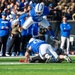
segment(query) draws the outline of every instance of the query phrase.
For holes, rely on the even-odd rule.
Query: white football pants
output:
[[[66,46],[67,54],[69,53],[70,43],[70,39],[66,37],[61,36],[61,43],[60,48],[63,49],[64,49],[65,42],[68,42],[66,43],[67,45],[66,44],[67,48]]]
[[[43,57],[43,55],[48,54],[51,56],[52,55],[57,61],[58,57],[58,54],[57,54],[52,46],[48,44],[42,44],[39,48],[39,53],[40,57]]]
[[[51,25],[50,24],[47,20],[48,19],[43,18],[43,20],[39,22],[34,22],[32,18],[33,17],[29,17],[24,23],[22,27],[25,29],[26,29],[32,25],[32,24],[37,23],[40,25],[41,25],[46,28]]]

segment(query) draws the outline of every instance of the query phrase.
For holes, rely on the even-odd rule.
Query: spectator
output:
[[[17,19],[16,18],[16,16],[17,12],[15,8],[12,8],[11,13],[12,17],[13,15],[13,20]]]
[[[53,8],[53,4],[50,3],[48,7],[50,12],[49,11],[48,17],[47,15],[48,20],[53,20],[53,18],[54,12],[51,10],[55,9]]]
[[[19,27],[18,23],[14,23],[16,24],[12,24],[12,29],[10,37],[10,43],[8,47],[7,54],[7,56],[16,56],[18,54],[16,53],[20,51],[20,42],[19,31]],[[12,20],[12,22],[13,22],[13,21]]]
[[[72,20],[75,20],[75,12],[72,16]]]
[[[54,28],[55,36],[57,36],[58,38],[60,31],[60,24],[62,20],[62,14],[63,16],[62,11],[62,9],[60,5],[58,8],[54,10],[54,19],[52,19],[56,21],[55,30]]]
[[[21,47],[20,51],[19,56],[24,56],[24,54],[26,50],[26,46],[28,41],[27,42],[28,38],[28,29],[26,30],[22,29],[24,30],[21,30]],[[24,7],[24,12],[23,13],[19,18],[19,23],[22,28],[22,26],[23,24],[29,16],[29,10],[31,10],[27,8],[29,8],[28,2]],[[30,32],[31,32],[31,31],[30,30]]]
[[[71,9],[67,9],[67,13],[66,11],[65,15],[67,19],[68,20],[72,20],[72,14],[70,10]]]
[[[62,18],[62,23],[60,24],[61,36],[61,43],[60,48],[63,49],[64,49],[65,43],[67,40],[67,44],[66,42],[67,46],[65,47],[67,47],[66,52],[66,54],[69,54],[70,47],[69,43],[70,44],[69,40],[71,28],[71,26],[68,22],[67,24],[67,18],[65,17]]]
[[[23,11],[24,5],[25,0],[24,2],[24,0],[20,0],[19,6],[21,10],[22,9]]]
[[[0,6],[0,19],[2,17],[1,12],[2,14],[2,8]]]

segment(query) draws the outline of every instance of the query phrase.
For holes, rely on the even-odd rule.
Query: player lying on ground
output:
[[[25,54],[25,58],[24,62],[26,63],[31,62],[37,62],[35,61],[44,62],[51,62],[49,61],[54,62],[52,61],[57,62],[62,62],[59,60],[63,60],[64,59],[71,63],[72,62],[70,57],[66,55],[62,54],[63,52],[59,50],[57,50],[51,46],[51,45],[46,42],[45,41],[33,38],[32,37],[29,41],[28,45],[27,46],[27,50]],[[30,58],[30,53],[32,53],[36,54],[37,52],[38,55],[32,58]],[[56,50],[56,51],[55,52],[55,50]]]

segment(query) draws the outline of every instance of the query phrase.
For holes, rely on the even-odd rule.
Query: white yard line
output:
[[[8,59],[13,58],[15,58],[13,59],[18,58],[24,58],[24,56],[15,56],[13,57],[0,57],[1,58],[10,58]]]
[[[14,62],[0,62],[0,65],[10,65],[15,64],[13,65],[20,64],[24,64],[26,63]]]
[[[13,65],[24,64],[43,64],[41,63],[26,63],[14,62],[0,62],[0,65]]]
[[[50,69],[51,71],[54,70],[54,71],[57,70],[65,70],[64,66],[63,68],[61,67],[60,69],[59,67],[55,68],[40,68],[42,67],[38,68],[37,67],[35,68],[16,68],[18,67],[14,68],[8,67],[6,68],[1,68],[4,70],[20,70],[18,69],[25,70],[30,70],[30,72],[32,72],[36,70],[40,71],[41,70],[49,71]],[[74,70],[74,68],[66,68],[67,72],[69,70]]]

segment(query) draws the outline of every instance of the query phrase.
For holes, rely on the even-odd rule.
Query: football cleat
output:
[[[6,53],[7,54],[5,54],[8,58],[10,55]]]
[[[66,57],[67,62],[72,63],[72,60],[67,54]]]
[[[46,63],[50,63],[50,62],[52,58],[52,56],[50,56],[49,59],[46,59]]]

